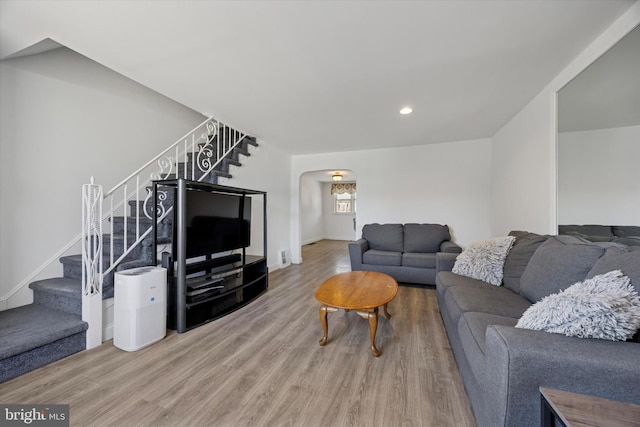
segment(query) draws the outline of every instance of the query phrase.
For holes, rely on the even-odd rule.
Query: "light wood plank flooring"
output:
[[[369,346],[368,322],[353,312],[329,313],[329,341],[324,348],[317,344],[322,335],[314,292],[322,281],[334,274],[350,270],[346,241],[321,241],[303,248],[303,263],[272,272],[268,291],[249,305],[225,317],[183,334],[171,331],[164,340],[134,353],[120,351],[109,341],[97,348],[80,353],[0,385],[0,403],[70,403],[71,425],[84,426],[375,426],[475,426],[474,420],[441,322],[434,288],[401,286],[397,296],[389,305],[391,320],[380,315],[376,343],[383,355],[373,358]]]

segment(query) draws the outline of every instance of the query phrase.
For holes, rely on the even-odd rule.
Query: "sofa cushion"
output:
[[[551,237],[541,244],[531,258],[521,278],[521,294],[531,302],[536,302],[548,295],[561,291],[578,282],[583,281],[598,259],[603,255],[607,245],[612,246],[612,244],[586,242],[578,238],[564,235]]]
[[[451,288],[455,287],[474,288],[480,289],[487,288],[496,289],[496,287],[478,279],[474,279],[452,273],[451,271],[440,271],[437,275],[435,280],[438,294],[443,295]]]
[[[620,270],[615,270],[575,284],[561,292],[547,296],[529,308],[518,322],[516,327],[543,331],[581,338],[592,338],[619,341],[630,339],[640,327],[640,298],[631,285],[628,277],[623,275]]]
[[[461,253],[457,258],[452,270],[454,273],[477,279],[483,280],[494,285],[499,285],[502,283],[504,262],[507,254],[516,238],[512,236],[498,237],[474,242]]]
[[[613,226],[612,228],[614,236],[621,237],[640,237],[640,226]]]
[[[404,225],[404,252],[419,253],[434,253],[439,252],[441,243],[451,239],[448,226],[436,224],[421,224],[409,223]]]
[[[564,234],[577,233],[582,235],[591,236],[596,236],[612,238],[615,237],[611,226],[605,225],[559,225],[558,229],[560,234]]]
[[[589,235],[577,232],[574,232],[570,231],[562,234],[572,236],[593,242],[608,242],[615,238],[615,237],[604,236],[596,235]]]
[[[408,253],[406,252],[402,254],[402,264],[403,266],[423,268],[436,268],[436,253]]]
[[[480,312],[515,318],[520,318],[525,311],[531,306],[531,303],[523,297],[503,287],[490,286],[491,288],[476,289],[461,287],[452,287],[448,289],[444,297],[446,308],[450,315],[451,319],[457,322],[461,315],[466,312]]]
[[[541,235],[524,231],[513,231],[508,234],[517,238],[510,250],[505,260],[503,271],[504,275],[503,280],[503,284],[506,288],[520,294],[520,285],[521,277],[526,267],[534,253],[540,245],[550,237],[549,235]]]
[[[382,251],[403,252],[403,224],[367,224],[363,226],[362,237],[368,241],[369,248]]]
[[[485,339],[487,327],[491,325],[501,325],[513,327],[516,323],[517,319],[485,313],[473,312],[463,313],[457,325],[457,331],[460,338],[461,345],[464,350],[464,355],[470,366],[474,377],[480,384],[486,384],[488,374],[487,369],[488,364],[485,355]]]
[[[465,353],[468,355],[476,354],[477,356],[484,355],[485,351],[485,339],[487,326],[494,325],[515,326],[519,319],[505,316],[501,316],[488,313],[474,312],[468,312],[463,314],[458,324],[458,331],[462,338],[463,345],[467,351]],[[468,347],[468,344],[473,344],[473,347]]]
[[[389,265],[392,266],[400,266],[402,262],[402,253],[400,252],[386,251],[371,249],[363,253],[363,264]]]
[[[448,253],[452,253],[457,254],[462,252],[462,248],[457,244],[449,240],[444,240],[440,245],[438,252]]]
[[[586,277],[590,279],[595,276],[615,270],[619,270],[629,278],[636,291],[640,294],[640,247],[635,246],[631,247],[615,247],[607,248],[604,255],[597,261]]]
[[[628,236],[630,237],[617,237],[611,240],[612,243],[616,243],[621,244],[628,246],[640,246],[640,237],[632,236]]]

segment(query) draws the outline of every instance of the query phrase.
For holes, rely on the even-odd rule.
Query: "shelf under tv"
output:
[[[179,179],[173,180],[154,181],[153,186],[154,199],[158,204],[158,191],[174,191],[173,215],[174,229],[172,237],[172,253],[165,253],[162,262],[168,273],[167,312],[167,326],[181,333],[214,320],[240,308],[254,300],[268,289],[266,221],[266,192],[222,186]],[[238,195],[242,197],[262,197],[263,221],[263,255],[247,255],[245,246],[230,253],[214,253],[188,259],[185,218],[187,217],[185,198],[186,192],[192,190]],[[153,233],[154,245],[157,249],[157,235],[158,231],[156,226]],[[155,217],[154,224],[159,223]]]

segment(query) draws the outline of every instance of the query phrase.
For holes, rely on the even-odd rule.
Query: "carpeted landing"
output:
[[[68,313],[38,304],[32,304],[0,312],[0,383],[11,379],[44,365],[85,349],[85,332],[88,327],[87,323],[81,320],[79,315]]]

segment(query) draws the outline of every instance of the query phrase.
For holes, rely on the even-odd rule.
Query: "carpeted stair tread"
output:
[[[64,277],[79,280],[82,276],[82,255],[71,255],[62,257],[58,260],[63,264]],[[103,277],[103,290],[102,299],[107,299],[114,296],[113,281],[113,271],[111,273]],[[108,268],[110,261],[108,254],[107,256],[103,256],[103,267],[105,271]]]
[[[149,266],[150,263],[146,260],[141,259],[139,260],[135,260],[123,262],[116,268],[117,272],[125,270],[130,269]]]
[[[34,292],[34,303],[46,306],[57,310],[61,310],[71,314],[82,315],[82,284],[80,279],[68,278],[58,278],[51,278],[32,282],[29,286]]]
[[[251,136],[246,136],[243,140],[243,141],[256,147],[260,146],[259,145],[255,137]]]
[[[210,175],[214,175],[218,177],[231,178],[232,178],[232,175],[230,173],[222,171],[220,171],[213,169],[210,173]]]
[[[0,360],[46,345],[67,337],[87,330],[88,326],[79,316],[46,307],[39,304],[31,304],[0,312]]]
[[[168,244],[172,243],[172,237],[168,236],[158,236],[157,241],[158,244]]]
[[[81,280],[69,278],[51,278],[32,282],[28,285],[30,289],[51,293],[62,294],[66,296],[81,298],[81,293],[82,285]]]
[[[246,157],[252,156],[248,150],[238,147],[237,147],[233,149],[233,152],[240,154]],[[237,160],[237,157],[233,157],[236,158]]]
[[[230,158],[225,158],[222,163],[227,166],[227,172],[228,170],[228,166],[232,165],[235,166],[241,166],[241,162],[239,160]]]

